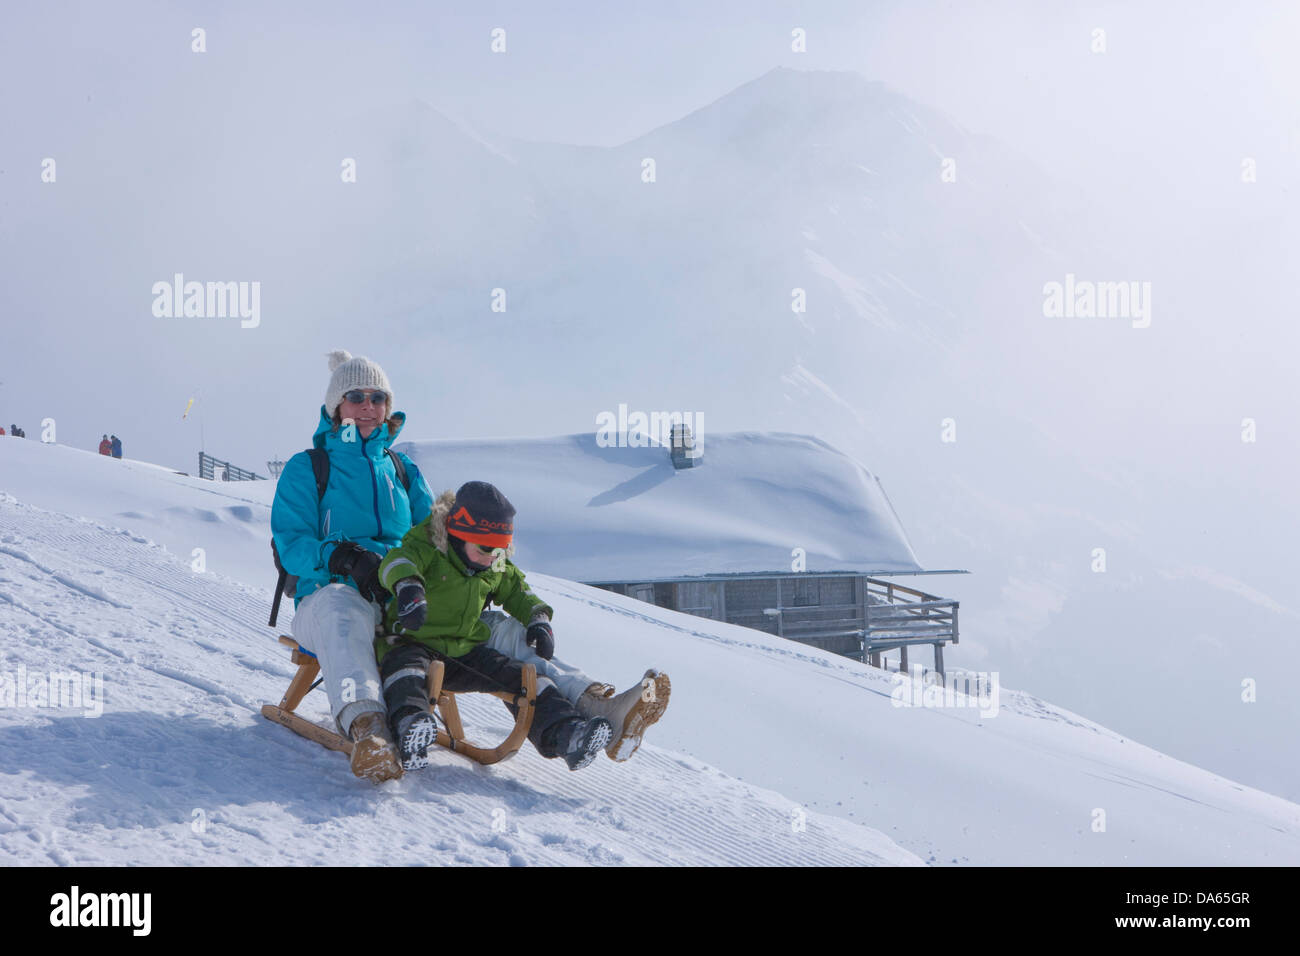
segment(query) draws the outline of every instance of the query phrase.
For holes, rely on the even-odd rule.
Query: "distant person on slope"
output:
[[[99,444],[98,448],[101,455],[112,457],[113,445],[106,433]]]
[[[121,440],[115,435],[111,435],[111,455],[113,458],[120,459],[122,458],[122,445]]]

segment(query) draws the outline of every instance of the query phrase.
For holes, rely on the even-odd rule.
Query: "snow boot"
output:
[[[602,717],[593,717],[589,719],[573,718],[570,723],[561,727],[558,736],[559,741],[565,741],[564,733],[568,732],[567,745],[562,744],[563,748],[561,755],[571,771],[582,769],[590,764],[595,757],[608,743],[612,734],[611,722]]]
[[[621,762],[629,759],[640,746],[645,730],[661,718],[666,709],[671,691],[671,684],[667,675],[655,669],[645,671],[642,681],[621,694],[615,695],[614,688],[604,684],[592,684],[576,703],[577,710],[585,717],[605,717],[613,727],[613,733],[605,750],[610,759]]]
[[[354,774],[377,784],[387,780],[400,778],[403,774],[384,715],[376,711],[368,711],[353,719],[348,735],[354,743],[351,756],[351,768]]]
[[[402,769],[408,771],[424,768],[429,764],[428,748],[435,743],[438,730],[437,721],[431,713],[415,711],[400,717],[395,721],[394,727]]]

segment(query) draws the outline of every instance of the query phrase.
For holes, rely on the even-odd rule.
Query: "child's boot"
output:
[[[388,721],[397,745],[397,756],[404,770],[420,769],[428,765],[428,748],[436,741],[437,727],[436,718],[430,713],[427,683],[429,652],[421,646],[411,645],[394,649],[384,659],[381,669],[384,696],[388,706]]]
[[[394,722],[394,734],[397,740],[398,754],[403,771],[420,769],[428,765],[428,748],[435,743],[438,729],[436,720],[432,714],[426,711],[411,710],[396,716]]]
[[[645,730],[661,718],[666,709],[672,687],[667,675],[655,669],[647,670],[640,682],[618,696],[609,685],[593,684],[576,703],[576,708],[585,717],[603,716],[612,724],[613,732],[606,748],[607,756],[616,761],[627,761],[641,745]]]
[[[556,739],[561,749],[561,754],[570,770],[579,770],[589,765],[595,757],[609,742],[613,732],[610,722],[602,717],[594,717],[587,719],[575,718],[560,727]]]

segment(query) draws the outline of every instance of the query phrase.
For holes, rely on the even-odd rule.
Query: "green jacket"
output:
[[[425,623],[416,631],[403,631],[400,638],[419,642],[444,655],[458,658],[490,638],[490,629],[479,618],[489,603],[500,604],[507,613],[526,625],[539,615],[553,616],[553,609],[531,591],[522,572],[508,559],[501,562],[501,570],[469,571],[447,544],[445,521],[455,495],[444,491],[429,515],[406,533],[399,545],[389,550],[379,568],[380,581],[392,594],[401,579],[416,576],[424,582],[428,610]],[[385,614],[386,634],[397,633],[396,600],[390,602]],[[392,647],[383,637],[376,641],[377,658],[381,660]]]

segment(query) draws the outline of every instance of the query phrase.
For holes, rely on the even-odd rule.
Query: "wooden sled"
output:
[[[445,667],[442,661],[433,661],[430,666],[428,677],[429,712],[440,714],[446,729],[439,728],[436,740],[438,745],[485,765],[505,761],[517,753],[525,741],[533,720],[537,695],[535,665],[523,664],[523,691],[517,695],[503,690],[486,692],[516,706],[518,710],[513,730],[501,744],[494,748],[482,748],[466,741],[454,694],[442,689]],[[261,710],[262,715],[327,748],[351,755],[354,743],[343,736],[302,717],[294,712],[311,687],[319,673],[319,664],[316,657],[304,652],[292,637],[281,635],[278,642],[292,648],[291,661],[299,667],[279,705],[264,704]]]

